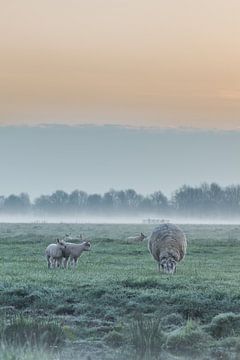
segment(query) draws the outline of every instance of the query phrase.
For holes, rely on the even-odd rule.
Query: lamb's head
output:
[[[66,242],[64,240],[60,240],[58,238],[56,242],[57,244],[61,249],[61,250],[65,250],[66,248]]]
[[[160,260],[160,264],[162,269],[164,273],[169,274],[174,274],[176,271],[176,260],[172,257],[164,257]]]
[[[83,250],[85,251],[89,251],[91,247],[91,243],[89,241],[85,241],[84,243],[83,241]]]
[[[145,235],[141,232],[140,237],[142,241],[148,236]]]

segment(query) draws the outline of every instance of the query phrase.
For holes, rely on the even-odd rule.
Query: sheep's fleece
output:
[[[154,259],[159,263],[163,257],[173,257],[176,262],[180,262],[184,257],[186,253],[187,246],[187,242],[186,237],[182,230],[178,226],[174,224],[169,223],[167,224],[162,224],[156,227],[153,231],[149,239],[148,246],[150,252]]]

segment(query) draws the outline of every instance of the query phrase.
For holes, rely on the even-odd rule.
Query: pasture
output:
[[[147,250],[147,241],[131,244],[125,242],[126,237],[143,232],[149,235],[154,226],[150,225],[13,224],[0,224],[0,360],[35,359],[81,359],[85,360],[166,359],[240,359],[240,226],[181,225],[187,236],[188,248],[186,257],[177,267],[177,273],[172,276],[157,273],[157,265]],[[92,249],[81,256],[76,270],[70,269],[48,269],[44,254],[47,245],[68,232],[76,236],[82,233],[87,238],[91,239]]]

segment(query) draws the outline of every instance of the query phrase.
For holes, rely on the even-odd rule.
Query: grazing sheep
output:
[[[131,236],[127,238],[127,242],[139,242],[144,240],[147,236],[145,235],[141,232],[141,234],[137,236]]]
[[[153,257],[158,263],[158,270],[162,269],[164,273],[173,274],[176,270],[176,264],[181,261],[184,257],[186,253],[187,245],[187,241],[185,235],[179,227],[173,224],[170,223],[157,226],[153,231],[149,239],[148,243],[148,247],[150,252]]]
[[[82,243],[78,244],[72,243],[68,243],[67,241],[65,249],[63,251],[63,259],[64,257],[63,264],[64,268],[68,267],[67,266],[68,260],[70,260],[71,265],[75,267],[76,267],[78,259],[84,250],[85,251],[89,251],[91,247],[91,245],[89,241],[85,241]]]
[[[62,240],[57,239],[57,243],[48,245],[48,246],[45,251],[45,256],[46,254],[48,264],[48,268],[55,267],[59,267],[61,263],[63,255],[63,251],[66,247],[66,243]]]

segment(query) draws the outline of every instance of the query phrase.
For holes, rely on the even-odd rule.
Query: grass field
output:
[[[178,266],[176,275],[170,276],[158,273],[156,264],[148,253],[147,242],[136,244],[126,244],[125,238],[140,231],[150,234],[153,225],[89,225],[55,224],[0,224],[0,312],[1,316],[0,345],[0,360],[35,359],[71,359],[96,360],[151,359],[240,359],[240,226],[216,226],[186,225],[182,226],[188,238],[188,250],[184,261]],[[48,269],[44,254],[46,246],[68,232],[74,235],[81,233],[92,241],[92,250],[82,255],[76,270]]]

